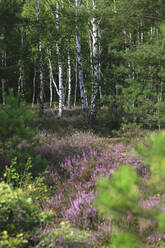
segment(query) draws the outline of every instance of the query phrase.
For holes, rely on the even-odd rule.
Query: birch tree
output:
[[[40,109],[39,111],[41,116],[44,112],[44,89],[43,72],[43,65],[42,48],[42,44],[40,30],[41,32],[40,23],[39,6],[39,0],[36,0],[36,4],[37,16],[38,27],[39,37],[39,66],[40,82],[40,98],[39,96],[40,102]]]
[[[91,122],[95,121],[96,117],[97,109],[97,99],[99,91],[99,52],[98,35],[98,27],[97,20],[94,15],[94,17],[92,19],[92,37],[93,57],[93,75],[92,92],[91,102],[90,115],[90,122]],[[96,0],[93,0],[93,10],[96,10]]]
[[[62,117],[63,110],[64,104],[64,94],[63,77],[63,70],[62,66],[61,53],[59,44],[59,40],[58,40],[56,44],[56,47],[58,59],[58,70],[59,86],[59,113],[58,113],[60,118],[61,117]],[[60,0],[57,0],[56,7],[56,28],[59,36],[59,34],[60,28]],[[58,39],[59,37],[58,35]]]
[[[77,94],[78,78],[78,70],[77,61],[76,59],[75,72],[75,84],[74,97],[74,108],[76,106]]]
[[[71,61],[69,53],[68,54],[68,76],[67,74],[68,78],[68,109],[72,108],[71,107]]]
[[[24,74],[23,69],[22,62],[21,60],[21,64],[19,68],[19,72],[18,87],[18,92],[22,94],[23,96],[24,92]],[[21,29],[21,49],[23,49],[24,43],[24,36],[23,29]]]
[[[34,62],[34,68],[33,81],[33,87],[32,100],[32,109],[34,106],[36,94],[36,66]]]
[[[51,61],[51,53],[52,52],[48,51],[48,55],[49,71],[49,81],[50,79],[49,83],[50,97],[50,107],[52,107],[53,94],[53,90],[52,86],[54,85],[56,92],[59,98],[59,90],[56,83],[54,78],[52,66]]]
[[[78,70],[78,75],[80,90],[81,101],[83,117],[85,122],[88,123],[88,117],[87,104],[85,90],[83,75],[82,59],[81,56],[81,45],[80,41],[79,26],[78,20],[77,18],[76,29],[76,55]],[[80,0],[75,0],[75,4],[77,12],[77,15],[80,7]]]

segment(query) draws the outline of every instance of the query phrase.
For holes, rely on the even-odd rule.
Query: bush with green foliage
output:
[[[130,166],[121,166],[113,175],[111,179],[105,177],[97,181],[97,198],[95,205],[102,213],[111,218],[112,231],[112,235],[110,238],[110,247],[116,248],[125,247],[130,248],[135,247],[144,248],[149,238],[151,241],[157,235],[159,241],[163,242],[162,238],[165,227],[165,212],[163,211],[164,203],[164,196],[165,190],[164,186],[165,176],[165,132],[163,132],[158,135],[154,132],[151,137],[146,139],[145,144],[138,144],[136,148],[136,153],[142,157],[145,163],[149,168],[149,173],[147,178],[143,178],[137,175],[133,168]],[[145,222],[145,227],[143,226]]]
[[[12,89],[9,90],[9,95],[6,95],[6,105],[0,105],[0,163],[2,168],[1,173],[3,173],[6,165],[8,165],[11,163],[12,159],[16,159],[18,161],[15,164],[16,171],[21,174],[23,174],[28,160],[30,155],[33,165],[30,169],[33,176],[37,175],[39,170],[41,172],[46,166],[46,161],[41,158],[37,151],[35,147],[39,144],[39,142],[36,137],[36,129],[33,129],[29,126],[36,116],[33,110],[29,109],[27,105],[18,93],[15,97]]]
[[[111,66],[105,68],[103,74],[104,75],[103,79],[104,83],[102,86],[104,94],[100,101],[100,103],[109,108],[109,116],[104,120],[111,128],[123,131],[131,129],[137,124],[145,128],[154,128],[163,129],[165,126],[165,78],[164,65],[165,61],[164,42],[162,35],[159,32],[159,36],[147,38],[148,34],[145,35],[145,39],[141,42],[137,41],[133,46],[128,39],[128,34],[131,35],[129,27],[126,33],[124,49],[121,49],[117,43],[109,45],[110,46],[110,54],[109,59]],[[162,24],[162,33],[164,33],[164,27]],[[138,31],[136,29],[136,35],[138,35]],[[109,84],[109,77],[111,82]],[[108,82],[110,87],[108,89]],[[105,89],[103,88],[105,84]]]
[[[29,143],[33,142],[36,132],[29,127],[30,122],[34,119],[35,115],[35,114],[31,109],[27,108],[27,106],[20,95],[18,93],[15,97],[12,89],[9,90],[9,95],[6,95],[6,104],[4,105],[0,105],[0,134],[1,146],[5,149],[7,149],[9,145],[12,148],[16,148],[19,143],[20,145],[20,142],[25,141]]]
[[[10,167],[7,167],[6,165],[5,171],[3,175],[3,178],[6,183],[10,185],[15,185],[13,186],[25,188],[29,185],[30,185],[32,177],[31,174],[31,172],[29,171],[32,167],[32,162],[31,157],[29,157],[26,164],[25,163],[25,168],[23,174],[20,175],[17,170],[16,168],[17,162],[17,158],[12,159]]]
[[[32,244],[34,245],[37,240],[34,235],[36,231],[40,228],[40,225],[46,223],[50,216],[47,212],[42,211],[27,192],[23,192],[21,188],[14,189],[9,185],[1,181],[0,186],[0,226],[0,247],[7,248],[13,247],[18,247],[22,248],[25,247],[29,247],[28,245]]]
[[[134,118],[136,118],[136,121],[144,126],[153,127],[158,127],[159,129],[165,125],[165,120],[164,115],[165,111],[164,94],[163,90],[164,86],[164,73],[163,69],[164,61],[164,51],[162,48],[162,40],[154,41],[140,45],[137,48],[127,49],[122,53],[125,60],[125,67],[127,67],[128,74],[127,75],[124,86],[121,87],[121,96],[123,100],[124,112],[130,114]],[[121,69],[122,72],[122,66]]]

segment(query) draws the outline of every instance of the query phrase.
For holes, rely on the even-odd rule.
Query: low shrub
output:
[[[33,110],[29,109],[27,105],[23,100],[21,95],[18,94],[15,96],[12,89],[9,90],[9,95],[6,95],[6,105],[0,105],[0,124],[1,122],[0,129],[0,160],[1,168],[0,177],[3,177],[4,170],[6,165],[10,166],[12,160],[16,159],[15,167],[16,171],[20,175],[24,173],[25,167],[29,157],[31,157],[33,167],[30,168],[31,174],[35,177],[38,173],[43,171],[46,167],[47,163],[45,159],[41,159],[41,157],[36,149],[36,146],[39,145],[39,141],[36,137],[37,131],[34,127],[33,130],[30,126],[32,122],[36,116]]]
[[[0,186],[0,224],[1,222],[0,229],[0,237],[1,235],[0,247],[8,247],[6,248],[13,247],[29,247],[30,244],[34,245],[38,240],[33,236],[37,229],[39,229],[41,224],[45,224],[51,216],[46,212],[41,210],[31,197],[27,192],[23,192],[21,188],[14,189],[9,185],[1,181]]]
[[[140,248],[145,246],[148,242],[163,242],[164,238],[165,222],[165,213],[164,194],[165,190],[164,186],[165,174],[165,131],[158,135],[154,133],[146,140],[144,144],[137,144],[136,151],[138,155],[142,156],[143,160],[148,166],[149,172],[147,178],[139,177],[135,171],[131,166],[121,166],[112,176],[110,181],[108,177],[97,180],[97,198],[95,205],[102,214],[111,218],[112,227],[112,231],[110,243],[110,247],[116,248],[123,247],[131,248],[134,247]]]

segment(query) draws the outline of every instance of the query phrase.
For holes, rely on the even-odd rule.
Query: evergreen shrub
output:
[[[0,156],[1,172],[0,176],[2,176],[6,165],[10,165],[13,158],[17,160],[15,167],[20,174],[24,173],[25,167],[27,163],[29,156],[31,157],[33,166],[31,168],[32,175],[35,176],[45,168],[46,164],[45,160],[41,158],[37,151],[36,146],[40,144],[36,137],[37,130],[30,127],[31,122],[33,121],[36,115],[35,115],[34,111],[28,108],[27,105],[19,94],[15,95],[12,89],[10,89],[9,94],[5,96],[6,98],[6,105],[0,105]]]
[[[95,205],[102,214],[111,218],[112,230],[112,235],[110,241],[110,247],[116,248],[123,247],[140,247],[138,248],[144,247],[149,242],[163,242],[163,236],[165,228],[164,195],[165,190],[164,186],[165,176],[165,132],[163,132],[158,135],[154,132],[151,137],[146,139],[145,144],[138,144],[136,148],[136,153],[143,158],[143,160],[149,168],[149,172],[148,176],[143,178],[137,175],[137,174],[131,166],[121,166],[113,175],[111,180],[108,178],[102,178],[97,181],[97,198]]]

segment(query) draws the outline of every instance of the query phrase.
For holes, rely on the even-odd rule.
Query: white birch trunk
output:
[[[100,82],[101,82],[101,74],[102,76],[101,67],[101,63],[99,59],[99,95],[100,99],[103,97],[102,90]],[[98,45],[99,51],[99,56],[101,53],[101,46],[99,41]],[[98,32],[98,36],[101,37],[101,32],[99,28]]]
[[[75,86],[74,99],[74,108],[76,105],[77,96],[77,92],[78,78],[78,70],[77,66],[78,68],[77,63],[77,59],[76,62],[76,66],[75,70],[76,74],[75,82]]]
[[[47,49],[48,55],[48,60],[49,66],[49,70],[50,84],[50,107],[52,107],[51,100],[51,99],[53,96],[53,91],[52,86],[54,85],[57,95],[59,96],[59,91],[53,75],[53,71],[51,61],[50,57],[51,59],[51,52],[48,50]]]
[[[127,44],[127,32],[125,27],[123,31],[124,39],[124,47],[126,50]]]
[[[19,69],[19,73],[18,86],[18,92],[22,94],[23,96],[24,94],[24,74],[22,64]],[[21,47],[23,50],[24,43],[23,30],[21,30]]]
[[[70,56],[68,53],[68,100],[67,98],[68,102],[68,109],[72,108],[71,107],[71,63]]]
[[[32,102],[32,109],[34,106],[36,93],[36,68],[34,64],[34,69],[33,82],[33,89]]]
[[[22,94],[23,96],[24,92],[23,94],[24,90],[24,83],[23,74],[23,70],[22,66],[20,66],[19,71],[18,87],[18,92]]]
[[[77,22],[76,29],[76,53],[78,69],[78,74],[80,90],[81,101],[83,117],[85,122],[88,123],[88,117],[87,106],[85,90],[83,76],[83,71],[81,55],[81,47],[79,31],[78,23]],[[80,5],[80,0],[75,0],[75,5],[78,12]]]
[[[58,113],[59,117],[62,117],[64,104],[64,94],[63,77],[63,70],[62,65],[60,49],[58,40],[56,44],[56,48],[58,59],[58,70],[59,86],[59,111]],[[60,2],[61,1],[57,0],[56,9],[56,28],[59,34],[60,26],[60,14],[59,16],[60,10]]]
[[[141,38],[140,36],[141,40],[141,44],[145,43],[144,42],[144,37],[143,24],[141,22]]]
[[[95,17],[93,17],[92,20],[92,32],[93,50],[93,77],[92,94],[91,104],[90,115],[90,120],[91,122],[95,121],[97,112],[97,99],[99,91],[99,52],[98,35],[98,28],[97,21]],[[96,7],[96,0],[93,0],[93,8],[95,11]]]
[[[150,33],[150,39],[152,42],[153,38],[153,26],[151,24]]]
[[[52,84],[52,80],[51,71],[49,71],[49,89],[50,95],[49,104],[50,108],[52,108],[53,96],[53,91]]]
[[[92,35],[90,31],[89,30],[88,38],[89,42],[90,54],[90,58],[91,72],[92,80],[93,78],[93,48]]]
[[[39,0],[36,0],[37,12],[37,19],[39,27],[38,29],[39,35],[38,33],[39,37],[39,66],[40,82],[40,98],[39,96],[40,104],[40,115],[43,115],[44,111],[44,88],[43,73],[43,65],[42,50],[42,43],[40,35],[40,23],[39,8]]]

